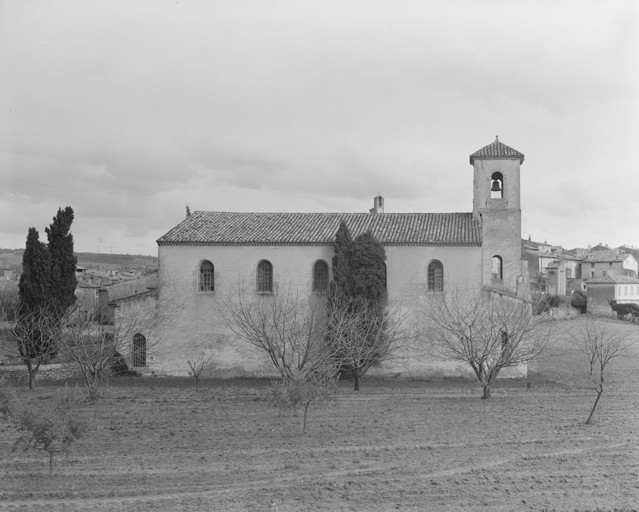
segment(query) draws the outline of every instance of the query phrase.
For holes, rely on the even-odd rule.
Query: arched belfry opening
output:
[[[504,181],[503,174],[497,171],[491,175],[491,199],[503,198],[504,185]]]
[[[503,261],[500,255],[493,256],[491,261],[492,265],[491,273],[492,275],[492,279],[501,280],[503,279]]]

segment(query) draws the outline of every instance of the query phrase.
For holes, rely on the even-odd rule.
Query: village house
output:
[[[609,301],[613,300],[620,304],[629,303],[639,305],[639,279],[627,276],[612,273],[602,277],[596,277],[588,279],[587,286],[587,311],[594,314],[609,315],[613,314]]]
[[[0,261],[0,280],[5,280],[9,281],[13,280],[13,269],[10,267],[3,267]]]
[[[522,240],[522,257],[528,261],[531,291],[535,292],[548,293],[552,295],[568,295],[574,290],[581,290],[581,258],[563,250],[563,246],[552,245],[545,242],[541,243],[532,241],[529,235],[528,240]]]
[[[345,221],[353,236],[369,231],[382,243],[386,252],[387,292],[390,302],[401,302],[403,309],[414,314],[425,297],[453,288],[489,290],[522,298],[529,297],[527,264],[521,258],[520,166],[525,155],[497,140],[469,156],[473,172],[473,210],[466,213],[386,213],[382,196],[376,197],[370,213],[255,213],[195,211],[157,240],[159,252],[160,283],[159,300],[161,309],[180,305],[170,325],[153,334],[153,351],[146,360],[146,371],[169,375],[187,375],[187,359],[204,352],[213,356],[210,376],[272,375],[272,369],[262,355],[237,339],[225,323],[222,307],[224,300],[241,289],[250,294],[270,294],[283,287],[290,287],[304,294],[325,290],[332,276],[331,261],[334,254],[333,245],[340,221]],[[435,373],[458,374],[462,371],[458,364],[427,359],[411,353],[406,361],[384,363],[372,372],[411,375],[426,375]],[[463,180],[463,172],[455,172],[454,182]]]
[[[592,278],[599,278],[613,275],[637,278],[638,262],[632,254],[625,253],[618,249],[612,249],[613,250],[594,251],[584,255],[581,266],[582,278],[588,280],[589,283]]]

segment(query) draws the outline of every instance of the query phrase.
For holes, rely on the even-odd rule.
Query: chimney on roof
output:
[[[372,214],[377,214],[384,213],[384,199],[379,193],[374,199],[374,207],[368,211]]]

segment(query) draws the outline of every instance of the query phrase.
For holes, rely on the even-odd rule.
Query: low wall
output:
[[[41,365],[36,374],[36,380],[62,380],[79,377],[77,369],[73,364],[50,364],[48,365]],[[4,377],[8,379],[23,382],[28,382],[28,373],[25,365],[0,365],[0,378]]]

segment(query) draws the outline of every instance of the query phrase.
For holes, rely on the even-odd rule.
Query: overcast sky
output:
[[[76,214],[73,230],[76,251],[158,254],[155,240],[183,219],[187,203],[191,210],[238,211],[367,212],[378,192],[384,195],[386,212],[463,212],[472,210],[472,171],[468,155],[498,139],[526,155],[521,169],[523,236],[564,246],[639,244],[639,50],[639,1],[316,1],[52,1],[0,1],[0,248],[23,248],[29,225],[43,232],[58,208],[71,204]]]

